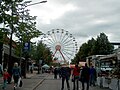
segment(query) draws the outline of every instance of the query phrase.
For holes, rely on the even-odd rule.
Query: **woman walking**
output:
[[[14,90],[15,90],[18,84],[18,80],[21,76],[21,71],[18,65],[18,63],[14,63],[14,67],[13,67],[12,71],[14,82]]]

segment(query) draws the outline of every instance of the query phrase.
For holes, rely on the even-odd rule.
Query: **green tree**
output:
[[[31,40],[33,38],[37,37],[41,35],[41,32],[40,31],[36,29],[36,16],[31,16],[27,10],[26,11],[22,10],[22,12],[20,12],[18,11],[20,3],[22,5],[23,5],[22,1],[24,0],[2,0],[2,3],[0,3],[0,23],[3,23],[3,27],[0,27],[0,30],[7,33],[7,35],[10,35],[10,37],[12,32],[17,38],[18,38],[20,39],[16,42],[20,42],[18,43],[18,47],[16,48],[18,48],[16,52],[17,52],[17,55],[20,55],[21,48],[23,48],[23,45],[22,44],[23,42],[27,42]],[[22,43],[21,42],[22,40]]]
[[[107,36],[103,33],[100,33],[100,36],[98,36],[96,41],[95,45],[97,52],[96,50],[96,54],[101,55],[106,55],[112,53],[114,49],[113,45],[111,44],[110,43]]]
[[[10,36],[10,41],[9,43],[10,49],[8,64],[8,72],[11,73],[12,63],[11,64],[11,59],[12,43],[12,38],[13,34],[17,37],[19,38],[19,43],[21,39],[22,41],[21,45],[20,46],[19,44],[20,48],[16,49],[21,51],[16,51],[19,56],[23,47],[22,47],[23,42],[30,42],[31,39],[39,36],[40,34],[41,36],[41,32],[40,31],[36,29],[36,21],[35,23],[36,17],[34,16],[30,16],[29,12],[26,12],[26,14],[21,15],[19,11],[18,11],[20,3],[21,5],[23,0],[2,0],[2,3],[0,3],[0,23],[3,23],[3,27],[0,27],[0,30],[7,33],[8,36]],[[25,55],[27,61],[27,57],[29,57],[29,53],[25,53],[24,55]]]
[[[88,51],[89,49],[88,54],[88,55],[92,55],[96,53],[94,53],[94,48],[96,40],[93,38],[90,40],[89,39],[87,43],[88,45]]]
[[[2,2],[0,8],[0,23],[4,23],[4,27],[0,29],[4,30],[3,31],[7,30],[5,31],[9,33],[7,34],[10,34],[12,29],[14,28],[17,23],[19,19],[17,15],[16,15],[18,4],[24,0],[14,0],[16,1],[10,0],[2,0]]]
[[[40,41],[40,43],[39,41],[36,47],[35,45],[34,51],[35,49],[35,53],[33,55],[35,60],[37,60],[37,62],[41,59],[42,61],[43,59],[45,63],[50,64],[50,63],[52,60],[52,54],[49,48],[44,44]]]
[[[31,16],[27,10],[25,11],[26,10],[22,10],[22,12],[20,12],[18,11],[20,4],[23,5],[22,1],[24,0],[2,0],[2,3],[0,3],[1,4],[0,9],[0,23],[3,23],[3,27],[0,27],[0,30],[4,31],[2,32],[7,32],[8,36],[9,35],[12,33],[14,33],[15,36],[19,38],[22,38],[22,40],[26,41],[39,36],[40,34],[41,36],[41,32],[40,31],[36,29],[36,16]]]
[[[109,42],[108,38],[104,33],[100,33],[99,37],[98,35],[96,39],[96,41],[93,37],[92,39],[87,41],[87,43],[83,43],[80,48],[74,59],[73,58],[72,63],[75,62],[73,63],[81,61],[85,61],[87,56],[94,55],[106,55],[112,53],[114,49],[113,45]]]

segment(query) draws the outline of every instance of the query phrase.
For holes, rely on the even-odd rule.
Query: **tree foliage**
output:
[[[87,43],[83,43],[80,48],[73,61],[71,62],[75,62],[73,63],[81,61],[85,61],[87,56],[94,55],[106,55],[112,53],[114,49],[113,45],[111,44],[110,43],[107,36],[103,33],[100,33],[99,37],[98,35],[96,39],[96,41],[93,37],[92,39],[87,41]]]
[[[26,41],[39,36],[40,34],[41,36],[41,33],[38,29],[37,31],[36,24],[36,16],[31,16],[28,11],[29,10],[25,10],[25,6],[23,10],[23,8],[20,8],[20,4],[21,6],[21,7],[25,4],[22,1],[24,0],[2,0],[0,7],[0,23],[3,23],[3,27],[0,27],[0,29],[4,32],[6,31],[8,34],[9,35],[12,31],[16,37],[21,38],[22,38],[23,41]],[[18,10],[22,9],[22,11],[21,12]]]
[[[38,63],[39,60],[43,60],[45,63],[50,64],[50,63],[52,60],[52,54],[49,48],[44,44],[40,41],[41,42],[38,42],[37,46],[35,46],[34,45],[33,50],[31,50],[33,58],[33,59],[37,60]]]
[[[4,25],[1,28],[0,26],[0,31],[5,32],[5,35],[7,32],[7,36],[10,36],[12,32],[18,39],[17,43],[18,42],[20,43],[16,44],[19,46],[17,48],[18,52],[17,51],[18,55],[20,55],[20,51],[22,51],[19,49],[23,48],[21,44],[21,42],[22,40],[22,44],[24,42],[30,41],[33,38],[37,37],[41,35],[41,31],[39,31],[36,27],[36,16],[32,16],[30,15],[28,10],[25,9],[25,6],[23,9],[22,6],[24,6],[25,3],[24,4],[23,0],[2,0],[2,2],[0,4],[0,24]],[[21,8],[20,6],[21,5]]]

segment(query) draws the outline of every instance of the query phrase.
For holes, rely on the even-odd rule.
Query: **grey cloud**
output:
[[[49,0],[47,1],[52,3],[52,2],[57,5],[58,4],[63,5],[63,6],[69,3],[70,3],[77,7],[77,8],[78,9],[67,12],[61,17],[57,19],[53,20],[51,20],[50,24],[42,24],[39,20],[37,27],[44,32],[46,32],[53,29],[54,28],[61,28],[66,30],[73,34],[73,35],[79,42],[77,43],[82,43],[82,42],[87,40],[90,37],[94,37],[98,35],[99,33],[104,32],[107,34],[113,34],[111,35],[113,36],[109,37],[111,41],[120,41],[119,39],[120,37],[119,32],[120,34],[120,1],[118,0]],[[100,24],[94,23],[92,23],[96,20],[104,20],[108,22],[98,23]],[[39,0],[35,0],[37,1]]]

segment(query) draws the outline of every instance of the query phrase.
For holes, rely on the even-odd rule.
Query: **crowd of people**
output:
[[[77,65],[79,64],[76,64],[74,69],[71,69],[71,68],[66,65],[68,64],[64,64],[60,67],[62,68],[57,69],[56,67],[54,70],[54,78],[57,79],[57,76],[58,74],[60,79],[61,77],[62,83],[61,90],[64,90],[64,82],[66,81],[67,86],[68,90],[70,90],[70,88],[69,81],[71,77],[71,81],[73,82],[73,90],[79,90],[79,83],[83,84],[82,85],[82,90],[85,90],[85,82],[86,84],[86,90],[89,90],[89,86],[93,85],[94,87],[95,85],[95,84],[97,76],[96,69],[95,70],[94,66],[88,67],[87,64],[87,62],[84,67],[81,68]]]
[[[64,90],[64,85],[66,80],[66,83],[68,90],[70,90],[70,86],[69,81],[70,79],[73,83],[73,90],[79,90],[79,85],[80,85],[79,83],[83,84],[82,85],[82,90],[85,90],[85,82],[86,84],[86,90],[89,90],[89,86],[93,85],[94,86],[95,86],[96,78],[97,78],[97,74],[95,69],[94,66],[88,67],[87,64],[87,62],[83,68],[82,66],[82,68],[77,65],[79,64],[76,64],[74,68],[71,69],[67,64],[63,64],[60,68],[54,68],[53,74],[54,72],[54,79],[57,79],[59,75],[59,79],[60,77],[62,81],[61,84],[62,82],[61,86],[61,90]],[[4,90],[7,86],[7,82],[8,78],[13,78],[14,82],[14,90],[15,90],[18,85],[18,81],[21,77],[22,76],[21,74],[21,70],[17,62],[15,62],[13,67],[12,70],[12,76],[8,73],[6,67],[3,71],[1,65],[0,66],[0,73],[3,77],[3,85],[2,89]]]

